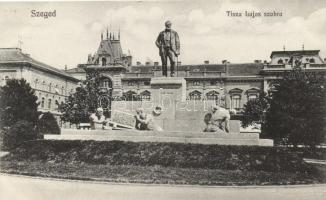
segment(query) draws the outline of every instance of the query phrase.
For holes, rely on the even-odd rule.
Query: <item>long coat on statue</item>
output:
[[[175,54],[177,57],[180,53],[180,42],[179,37],[177,32],[173,30],[171,30],[170,33],[170,45],[171,49]],[[164,35],[166,34],[166,30],[165,30],[161,32],[160,32],[157,39],[155,43],[156,45],[160,50],[159,52],[160,56],[162,56],[162,52],[165,44],[164,39]]]

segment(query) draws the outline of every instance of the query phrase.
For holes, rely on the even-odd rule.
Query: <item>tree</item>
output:
[[[77,124],[83,122],[89,122],[89,118],[90,114],[96,111],[97,107],[99,107],[99,103],[98,101],[101,95],[100,86],[101,78],[99,73],[95,70],[93,71],[87,72],[87,76],[85,81],[81,82],[75,93],[69,95],[65,103],[59,104],[59,111],[62,113],[61,120],[69,122],[73,124]],[[103,114],[107,115],[107,111]]]
[[[325,79],[323,75],[318,75],[314,73],[307,73],[298,68],[290,72],[285,73],[283,79],[280,79],[275,86],[275,90],[272,94],[272,98],[270,108],[266,114],[266,133],[274,139],[278,143],[288,144],[296,146],[300,144],[306,145],[312,147],[322,142],[324,137],[324,128],[326,108],[325,105],[326,100]]]
[[[265,114],[268,110],[270,106],[271,97],[265,92],[263,92],[259,94],[258,98],[249,100],[244,106],[244,112],[242,120],[242,125],[243,127],[247,127],[256,123],[261,125],[261,127],[264,127],[265,123]]]
[[[61,131],[56,119],[52,113],[48,112],[41,114],[39,118],[37,126],[38,130],[39,133],[44,134],[60,134]]]
[[[39,112],[38,114],[37,107],[38,107],[37,98],[34,94],[34,90],[30,86],[24,79],[17,80],[16,78],[8,80],[6,85],[0,88],[0,123],[1,127],[10,127],[14,124],[19,121],[24,120],[28,122],[31,122],[34,127],[37,123]]]

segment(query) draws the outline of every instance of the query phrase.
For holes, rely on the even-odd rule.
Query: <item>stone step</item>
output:
[[[135,142],[167,142],[184,143],[205,144],[209,144],[232,145],[259,145],[259,139],[247,139],[225,138],[197,138],[193,137],[189,138],[185,137],[174,137],[152,136],[132,136],[110,135],[89,135],[75,134],[77,135],[71,134],[67,134],[65,135],[44,135],[44,139],[55,140],[85,140],[106,141],[110,141],[115,140]]]
[[[184,143],[207,144],[234,145],[272,145],[272,142],[268,141],[263,141],[259,140],[259,133],[225,133],[221,132],[217,133],[205,132],[173,132],[169,131],[159,132],[147,131],[125,130],[88,130],[66,129],[61,129],[61,135],[44,135],[44,139],[55,140],[86,140],[107,141],[118,140],[122,141],[141,142],[167,142]]]
[[[226,133],[218,132],[220,133],[204,132],[175,132],[169,131],[159,132],[147,131],[125,130],[86,130],[66,129],[62,129],[61,131],[61,135],[78,135],[86,137],[99,136],[107,137],[122,136],[126,136],[149,137],[153,136],[154,137],[170,137],[193,138],[210,138],[233,139],[253,139],[258,140],[259,138],[259,134],[257,133]]]

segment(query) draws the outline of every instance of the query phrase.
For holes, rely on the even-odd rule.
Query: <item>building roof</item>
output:
[[[176,70],[180,71],[201,72],[227,72],[229,76],[243,76],[258,75],[261,69],[263,69],[263,64],[261,63],[246,63],[242,64],[211,64],[189,65],[184,65],[178,66]],[[162,66],[144,65],[141,65],[137,66],[132,66],[130,70],[130,72],[146,73],[150,73],[154,70],[161,70]]]
[[[270,58],[271,58],[276,55],[281,56],[285,56],[302,55],[319,55],[320,50],[297,50],[293,51],[272,51]]]
[[[227,67],[227,72],[228,76],[247,76],[258,75],[261,70],[262,68],[263,70],[263,63],[245,63],[243,64],[228,64]]]
[[[64,71],[51,66],[36,60],[30,57],[29,54],[22,53],[21,49],[17,48],[0,48],[0,64],[3,63],[28,63],[32,65],[32,66],[41,70],[56,74],[75,81],[79,80],[73,77],[69,74]]]
[[[81,68],[75,67],[77,68],[73,68],[65,70],[65,72],[70,73],[85,73],[85,70]]]
[[[101,55],[110,55],[112,61],[121,60],[121,59],[124,55],[121,47],[120,40],[115,40],[107,38],[107,39],[101,41],[97,51],[92,60],[87,64],[94,64],[100,56]]]

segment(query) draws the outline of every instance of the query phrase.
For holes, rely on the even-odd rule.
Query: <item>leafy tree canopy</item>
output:
[[[63,113],[61,117],[62,120],[75,124],[82,122],[89,122],[89,117],[91,113],[95,112],[99,105],[98,101],[101,95],[100,87],[101,79],[100,75],[96,70],[91,72],[87,72],[86,80],[80,83],[79,87],[77,87],[75,93],[72,94],[67,98],[66,103],[59,104],[59,111]],[[108,113],[103,113],[106,114]]]
[[[326,87],[324,75],[312,73],[307,73],[298,68],[284,74],[284,78],[279,80],[275,86],[275,90],[272,94],[272,100],[270,104],[270,108],[266,114],[266,133],[276,140],[276,142],[287,144],[291,144],[295,146],[302,144],[312,147],[322,142],[324,137],[326,108],[325,104],[326,100],[326,92],[325,87]]]
[[[244,115],[242,121],[242,125],[243,127],[247,127],[254,124],[255,123],[264,126],[265,118],[265,114],[268,110],[270,106],[270,102],[271,100],[270,95],[264,92],[263,92],[259,94],[258,98],[249,100],[244,107]]]
[[[38,107],[37,98],[34,94],[34,90],[30,86],[24,79],[11,79],[7,81],[7,84],[0,88],[0,117],[1,127],[10,127],[18,121],[24,120],[33,124],[31,125],[36,125],[37,123],[39,112],[38,114],[37,107]]]

